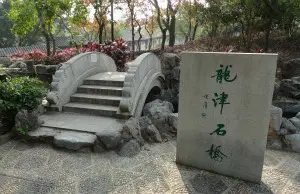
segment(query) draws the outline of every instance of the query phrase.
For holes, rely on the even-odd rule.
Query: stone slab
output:
[[[61,132],[62,131],[51,128],[45,127],[41,127],[33,131],[28,132],[28,136],[33,139],[38,139],[36,140],[43,139],[52,138],[57,134]]]
[[[262,175],[262,170],[270,115],[270,111],[275,78],[277,55],[273,54],[245,54],[223,53],[182,53],[181,77],[179,111],[179,125],[177,141],[177,154],[176,159],[178,163],[203,169],[249,181],[260,183]],[[222,75],[221,79],[217,79],[218,72]],[[226,72],[229,73],[226,78]]]
[[[54,143],[56,146],[65,148],[73,150],[78,150],[83,147],[93,145],[97,138],[97,136],[93,134],[77,132],[67,131],[58,134],[54,136]]]
[[[44,122],[42,126],[46,127],[62,129],[65,129],[77,131],[81,131],[95,133],[100,132],[103,130],[108,130],[119,131],[123,128],[122,127],[125,122],[126,121],[110,117],[95,116],[72,113],[60,112],[48,112],[46,113],[40,117]]]

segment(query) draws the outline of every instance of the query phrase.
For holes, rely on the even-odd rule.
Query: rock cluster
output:
[[[143,112],[144,116],[138,119],[136,118],[132,118],[127,121],[123,127],[121,133],[121,139],[120,144],[119,155],[124,156],[130,157],[135,155],[141,150],[141,146],[143,146],[145,141],[151,143],[167,141],[172,139],[176,134],[177,130],[177,126],[178,114],[173,114],[173,105],[167,101],[156,100],[145,105]]]
[[[270,124],[269,128],[268,141],[269,146],[280,149],[286,147],[291,147],[293,151],[300,153],[300,113],[298,113],[295,117],[288,119],[282,117],[282,111],[280,108],[276,107],[273,106],[271,110]]]
[[[178,112],[179,92],[180,72],[180,58],[176,54],[170,53],[164,53],[162,57],[162,72],[165,77],[165,83],[162,89],[160,99],[164,101],[168,101],[172,103],[174,107],[174,112]]]

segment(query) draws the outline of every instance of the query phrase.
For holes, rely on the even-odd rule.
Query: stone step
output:
[[[45,122],[42,125],[42,127],[50,128],[60,130],[74,131],[94,133],[98,133],[104,130],[114,130],[118,131],[121,129],[125,122],[125,120],[119,119],[113,117],[97,116],[82,114],[78,113],[60,112],[47,112],[42,115],[39,118]]]
[[[122,98],[118,96],[100,95],[91,94],[77,93],[70,97],[70,101],[73,102],[87,103],[92,104],[108,105],[115,106],[119,106],[120,102],[120,101]]]
[[[78,150],[84,147],[88,147],[93,145],[95,142],[97,138],[97,136],[93,134],[80,132],[68,131],[64,131],[60,133],[59,133],[54,136],[54,140],[53,142],[56,146],[69,149],[72,150]]]
[[[91,104],[82,103],[78,103],[70,102],[72,103],[68,103],[62,107],[64,112],[69,112],[85,114],[99,116],[103,116],[116,117],[118,109],[118,107],[114,106],[101,105]]]
[[[95,142],[97,138],[95,134],[86,132],[80,132],[68,130],[64,130],[50,127],[41,127],[33,131],[31,131],[27,134],[28,139],[31,140],[42,142],[54,143],[56,146],[69,149],[70,150],[78,150],[85,147],[91,147]]]
[[[90,85],[81,85],[83,86],[79,86],[77,90],[77,93],[94,94],[107,95],[118,96],[122,96],[122,92],[123,88],[121,87],[104,86]]]
[[[105,73],[100,73],[89,77],[85,79],[84,78],[83,84],[86,85],[93,85],[110,86],[119,87],[123,87],[123,83],[125,79],[126,73],[122,72],[103,72]]]
[[[117,81],[109,80],[111,81],[99,80],[95,80],[85,79],[83,82],[84,85],[95,85],[106,86],[119,87],[123,87],[123,83],[125,82],[121,81]]]

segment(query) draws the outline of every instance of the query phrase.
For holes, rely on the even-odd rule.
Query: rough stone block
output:
[[[96,133],[97,136],[100,141],[101,142],[105,145],[106,149],[111,150],[118,148],[119,145],[121,140],[121,133],[119,131],[111,130],[103,130],[100,132]]]
[[[47,72],[47,66],[45,65],[40,65],[42,64],[38,65],[35,65],[34,68],[36,73],[41,74],[46,74]]]
[[[272,106],[271,109],[270,120],[270,124],[273,125],[277,132],[278,130],[279,132],[282,122],[282,113],[283,115],[282,109],[274,106]]]

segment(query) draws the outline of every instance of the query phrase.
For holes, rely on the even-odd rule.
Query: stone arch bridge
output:
[[[91,52],[78,55],[66,62],[56,71],[51,84],[51,90],[46,97],[50,103],[49,110],[41,118],[44,122],[43,127],[50,128],[83,131],[95,133],[100,130],[112,128],[118,128],[124,123],[124,119],[132,117],[140,117],[147,97],[150,91],[161,89],[164,78],[162,73],[160,60],[153,53],[146,53],[141,55],[133,61],[127,64],[129,68],[127,72],[117,72],[114,60],[105,54],[96,52]]]

